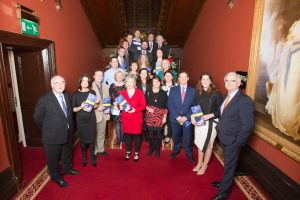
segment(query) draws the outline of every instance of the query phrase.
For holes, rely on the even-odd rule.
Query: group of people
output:
[[[61,175],[66,174],[76,175],[80,172],[72,168],[72,135],[74,131],[73,112],[76,113],[76,127],[80,140],[80,145],[82,152],[82,165],[87,166],[87,148],[90,148],[91,163],[95,167],[98,154],[105,156],[109,155],[104,150],[104,145],[106,122],[111,119],[113,120],[116,134],[116,143],[121,146],[124,141],[126,147],[125,160],[129,160],[133,154],[133,161],[138,161],[140,157],[139,153],[143,139],[149,143],[148,157],[154,153],[159,158],[162,141],[168,143],[173,138],[174,146],[170,156],[173,160],[180,152],[183,144],[187,158],[192,164],[196,162],[193,156],[193,140],[198,148],[198,156],[197,163],[193,170],[199,175],[203,175],[207,168],[212,153],[213,143],[218,134],[224,153],[224,175],[221,182],[213,182],[213,186],[220,186],[219,191],[214,199],[222,199],[228,197],[241,147],[245,144],[254,127],[253,101],[239,90],[241,80],[240,76],[233,72],[226,74],[224,80],[228,93],[224,101],[221,94],[216,88],[212,76],[208,73],[202,74],[195,89],[188,84],[189,78],[188,73],[182,71],[176,80],[177,74],[171,70],[169,60],[160,55],[168,48],[160,46],[162,36],[157,36],[155,44],[153,34],[149,34],[147,43],[137,39],[140,33],[136,31],[133,39],[129,35],[121,41],[121,46],[117,51],[117,56],[111,58],[110,68],[104,72],[99,70],[94,73],[94,81],[86,74],[81,76],[78,83],[77,90],[72,97],[65,91],[65,81],[63,77],[58,75],[52,77],[51,82],[52,91],[42,96],[38,101],[34,115],[37,125],[41,128],[43,141],[45,148],[50,177],[61,187],[68,186]],[[91,112],[86,112],[88,94],[94,94],[97,98]],[[203,114],[201,118],[205,123],[199,124],[196,119],[199,116],[192,112],[191,108],[196,105],[200,105]],[[104,113],[103,98],[111,97],[111,113]],[[154,51],[157,46],[157,56],[150,59],[150,51]],[[121,96],[125,99],[122,103],[116,100]],[[132,60],[127,66],[126,55]],[[158,61],[161,56],[161,67],[158,67]],[[62,173],[60,173],[60,160],[62,164]],[[132,155],[132,143],[134,143],[134,150]]]

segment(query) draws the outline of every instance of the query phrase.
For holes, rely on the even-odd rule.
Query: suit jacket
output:
[[[42,131],[42,142],[45,144],[63,144],[67,142],[68,134],[72,134],[74,131],[73,117],[73,113],[71,105],[71,97],[68,93],[64,93],[65,102],[67,107],[67,118],[65,115],[54,93],[51,91],[44,95],[39,98],[35,110],[34,115],[34,119],[37,125]]]
[[[189,86],[187,86],[184,101],[182,104],[181,95],[181,88],[179,84],[178,86],[172,87],[170,90],[168,101],[168,108],[170,115],[170,119],[172,123],[178,123],[176,119],[179,116],[184,116],[189,120],[192,113],[191,108],[193,106],[195,95],[195,89]]]
[[[148,50],[152,55],[154,51],[152,50],[157,49],[157,45],[158,46],[156,42],[153,41],[153,45],[151,50],[150,45],[149,41],[148,43],[148,49],[150,50]],[[156,52],[155,51],[155,53],[156,53]]]
[[[103,97],[101,98],[106,98],[110,97],[109,94],[109,89],[108,85],[107,85],[103,83],[102,84],[101,90],[102,88]],[[97,123],[101,122],[104,118],[105,120],[104,116],[103,111],[101,111],[95,110],[96,120]],[[97,86],[95,82],[92,83],[92,88],[96,93],[96,95],[100,100],[99,104],[102,105],[102,99],[100,98],[100,94]]]
[[[167,59],[169,55],[169,47],[164,43],[163,43],[160,49],[163,51],[163,59]],[[156,61],[157,59],[156,52],[158,49],[158,45],[156,44],[153,49],[153,54],[154,58],[152,58]]]
[[[142,53],[141,51],[136,51],[134,55],[134,60],[138,61],[139,57],[143,54]],[[146,50],[146,54],[145,54],[148,58],[149,62],[152,63],[153,61],[152,55],[149,51],[148,53],[148,50]]]
[[[246,95],[245,95],[240,91],[233,97],[230,101],[226,107],[221,115],[219,123],[217,128],[219,131],[218,135],[220,142],[224,145],[243,145],[247,143],[249,137],[253,130],[255,124],[254,109],[254,105],[252,99]]]

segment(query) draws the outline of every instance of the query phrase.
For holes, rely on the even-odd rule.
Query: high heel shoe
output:
[[[192,171],[194,172],[198,172],[201,168],[203,166],[199,165],[196,165],[193,169]]]
[[[205,172],[208,166],[206,165],[204,166],[200,167],[202,168],[197,172],[197,175],[203,175]]]
[[[126,152],[125,159],[127,162],[130,158],[130,156],[131,152]]]
[[[86,160],[82,160],[82,164],[85,168],[87,165],[87,161]]]
[[[171,138],[167,137],[164,139],[164,144],[166,144],[170,143]]]
[[[136,163],[139,159],[139,153],[135,152],[134,156],[134,160]]]

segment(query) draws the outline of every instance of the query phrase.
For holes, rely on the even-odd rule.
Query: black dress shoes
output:
[[[54,181],[54,182],[58,184],[58,186],[64,188],[68,186],[68,183],[62,179],[56,180],[51,179]]]
[[[106,151],[102,151],[104,152],[100,152],[99,154],[105,157],[109,155]]]
[[[215,182],[211,182],[211,185],[214,187],[219,188],[220,186],[220,182],[218,181],[213,181]]]
[[[226,199],[218,194],[216,196],[211,199],[214,200],[223,200]]]
[[[71,175],[75,175],[79,174],[79,171],[74,169],[69,170],[71,171],[65,172],[64,171],[63,175],[70,174]]]
[[[188,160],[192,162],[193,163],[195,163],[195,160],[193,156],[191,155],[187,155]]]
[[[174,152],[170,154],[171,159],[173,159],[179,154]]]

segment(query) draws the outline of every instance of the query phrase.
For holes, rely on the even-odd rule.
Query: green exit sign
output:
[[[39,36],[39,31],[38,24],[34,22],[21,18],[20,20],[21,24],[21,30],[23,34],[31,35],[33,36],[37,36],[35,37]]]

